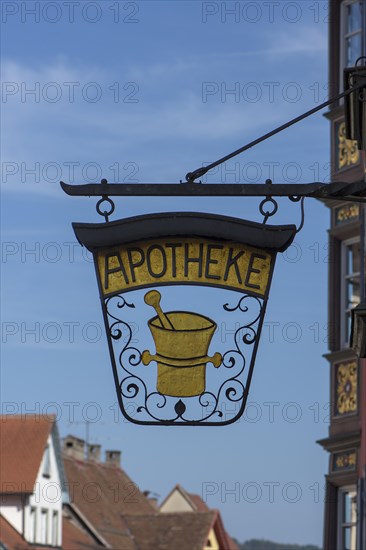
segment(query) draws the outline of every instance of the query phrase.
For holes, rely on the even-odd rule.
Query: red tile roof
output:
[[[63,515],[62,530],[62,550],[97,550],[104,547],[104,546],[98,544],[91,535],[86,532],[77,522],[73,521],[72,516],[65,511]]]
[[[125,515],[133,516],[154,514],[155,510],[149,501],[121,468],[108,464],[78,460],[68,456],[64,456],[64,464],[68,483],[71,506],[75,506],[76,512],[80,511],[81,515],[96,531],[104,540],[117,550],[136,550],[127,525],[124,520]]]
[[[239,550],[237,545],[230,536],[227,532],[224,526],[219,510],[216,510],[217,514],[215,523],[214,527],[215,533],[221,550]]]
[[[200,496],[196,494],[188,493],[190,499],[193,503],[197,511],[207,511],[210,509]]]
[[[239,547],[235,541],[231,538],[229,534],[227,534],[227,536],[229,544],[229,550],[240,550]]]
[[[30,549],[35,550],[55,550],[55,547],[43,546],[39,547],[28,543],[24,539],[11,525],[1,514],[0,517],[0,542],[4,545],[10,550],[26,550]]]
[[[196,494],[189,493],[178,483],[164,500],[160,507],[161,508],[169,499],[174,492],[178,491],[188,503],[191,507],[193,512],[197,513],[200,512],[208,512],[210,509],[200,496]],[[221,549],[224,550],[239,550],[238,546],[232,539],[225,529],[219,510],[216,510],[215,520],[213,527]]]
[[[210,529],[214,529],[222,550],[236,550],[237,548],[224,529],[219,512],[209,509],[202,499],[197,495],[187,493],[182,487],[176,486],[192,506],[194,512],[166,513],[159,513],[121,468],[113,465],[75,459],[69,456],[64,456],[64,464],[67,475],[71,504],[65,511],[63,522],[63,550],[96,550],[106,546],[114,550],[169,550],[173,547],[177,550],[202,550],[205,546]],[[0,445],[1,453],[0,476],[0,492],[5,494],[16,493],[32,493],[49,435],[54,426],[55,418],[36,415],[10,416],[0,416]],[[0,515],[0,541],[10,550],[38,550],[37,546],[31,545],[10,525],[4,517]],[[50,548],[42,546],[43,550]]]
[[[94,539],[73,522],[71,518],[67,514],[63,516],[62,539],[62,550],[98,550],[105,547],[96,543]],[[43,546],[39,546],[28,543],[8,521],[0,514],[0,542],[10,550],[55,550],[55,547]]]
[[[0,417],[0,441],[1,457],[0,480],[0,492],[5,494],[14,493],[32,493],[48,438],[56,418],[52,416],[47,417],[39,415],[6,415]]]
[[[151,516],[125,516],[125,519],[136,544],[136,549],[141,550],[203,550],[206,544],[209,533],[215,521],[216,516],[216,512],[214,510],[207,512],[158,513]]]

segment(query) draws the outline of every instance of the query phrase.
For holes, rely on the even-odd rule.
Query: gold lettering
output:
[[[166,248],[171,248],[172,260],[172,276],[174,279],[177,275],[177,256],[176,249],[182,247],[182,243],[166,243]]]
[[[189,264],[192,263],[198,263],[198,277],[202,278],[203,264],[203,243],[199,243],[199,253],[198,257],[190,257],[189,254],[189,250],[190,246],[189,243],[186,243],[185,246],[184,269],[184,273],[185,277],[189,277]]]
[[[184,237],[178,238],[170,237],[169,240],[161,239],[147,240],[108,249],[99,250],[97,256],[98,272],[102,289],[104,295],[111,295],[120,292],[164,284],[200,284],[225,288],[242,292],[246,290],[254,295],[265,296],[268,285],[274,254],[270,252],[254,248],[244,244],[191,237]]]
[[[126,284],[129,284],[129,280],[126,273],[122,259],[120,255],[113,252],[105,256],[105,280],[104,285],[107,290],[109,286],[109,275],[116,273],[122,273]],[[109,262],[116,257],[117,261]],[[110,268],[110,262],[113,265]]]
[[[226,264],[226,268],[225,272],[224,279],[226,282],[228,280],[229,274],[231,267],[234,267],[237,278],[238,283],[242,285],[242,281],[239,268],[237,263],[238,261],[244,253],[243,251],[240,251],[237,255],[233,257],[234,249],[230,247],[229,252],[229,256]]]
[[[245,280],[245,286],[255,289],[260,289],[260,285],[258,284],[251,283],[250,280],[252,274],[259,274],[261,273],[261,269],[257,269],[253,267],[256,259],[260,259],[265,260],[266,256],[259,254],[253,253],[250,258],[249,265]]]
[[[167,265],[166,256],[164,248],[160,245],[155,244],[150,246],[147,250],[147,256],[146,254],[147,262],[147,268],[150,275],[155,278],[160,278],[164,276],[167,270]],[[157,251],[158,253],[154,252]]]
[[[207,279],[220,280],[220,276],[210,273],[210,265],[216,265],[220,262],[217,260],[211,258],[211,254],[212,250],[222,250],[224,245],[220,245],[208,244],[207,247],[206,263],[205,272],[205,276]]]
[[[127,251],[129,264],[130,268],[131,277],[133,282],[136,282],[135,269],[139,267],[144,263],[145,257],[144,252],[140,249],[142,248],[129,248]],[[133,253],[136,253],[140,255],[140,259],[136,262],[133,261]]]

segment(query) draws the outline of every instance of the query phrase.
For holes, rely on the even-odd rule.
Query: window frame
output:
[[[347,314],[350,314],[353,308],[346,308],[347,282],[352,278],[359,278],[360,291],[361,289],[361,271],[357,272],[347,273],[347,250],[349,246],[358,243],[360,257],[361,255],[361,241],[359,236],[354,236],[354,237],[347,239],[341,241],[340,276],[340,306],[339,310],[340,316],[340,349],[345,349],[349,348],[349,335],[346,339],[347,329]]]
[[[29,512],[29,527],[30,525],[29,534],[29,539],[31,543],[36,543],[37,541],[37,524],[38,526],[37,517],[37,509],[35,506],[31,506]]]
[[[346,529],[350,527],[354,528],[354,532],[356,537],[355,542],[355,546],[354,550],[357,550],[357,518],[358,514],[357,487],[356,485],[348,485],[350,486],[339,487],[337,494],[337,550],[344,550],[343,541],[344,534]],[[347,522],[343,521],[344,505],[344,495],[347,494],[354,493],[355,507],[355,521]]]
[[[50,478],[51,476],[51,453],[50,446],[48,443],[44,451],[43,461],[42,472],[42,476],[45,478]]]
[[[59,532],[58,534],[59,528],[59,514],[57,510],[53,510],[52,515],[52,530],[51,537],[52,541],[51,541],[53,546],[58,546]]]
[[[45,508],[43,508],[42,507],[40,517],[41,515],[40,524],[40,543],[46,545],[48,544],[49,530],[49,510]],[[45,523],[43,523],[43,518],[45,521]],[[45,527],[44,531],[43,527]]]
[[[349,66],[346,62],[347,55],[346,40],[361,33],[361,47],[360,56],[365,55],[366,31],[365,33],[366,13],[366,0],[343,0],[340,5],[340,57],[339,61],[341,90],[343,90],[343,70]],[[348,34],[347,25],[347,9],[351,4],[355,4],[360,3],[362,7],[361,21],[361,25],[359,29]]]

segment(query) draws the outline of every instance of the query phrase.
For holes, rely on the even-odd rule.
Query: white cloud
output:
[[[62,162],[66,159],[81,160],[90,157],[102,163],[108,150],[127,151],[129,158],[143,146],[146,162],[156,162],[156,149],[160,149],[163,159],[171,148],[180,148],[186,142],[231,140],[237,137],[239,142],[257,130],[267,129],[283,119],[279,109],[273,109],[273,105],[242,103],[222,103],[219,94],[214,101],[203,103],[200,94],[191,90],[184,92],[180,90],[168,98],[150,99],[146,97],[147,90],[139,90],[138,103],[113,103],[112,94],[96,103],[91,103],[80,98],[71,103],[64,96],[56,103],[45,101],[40,91],[39,101],[35,101],[34,96],[26,96],[23,102],[20,92],[10,96],[4,105],[3,132],[3,158],[5,162],[24,163],[34,167],[35,163]],[[19,89],[24,82],[29,90],[38,82],[41,89],[49,83],[56,83],[66,95],[64,82],[96,82],[106,94],[111,81],[103,70],[86,67],[82,71],[68,66],[64,61],[57,61],[54,65],[36,70],[8,60],[4,67],[4,81],[15,83]],[[42,181],[29,186],[15,179],[22,176],[18,171],[11,186],[3,185],[3,189],[53,193],[56,186],[45,185]]]

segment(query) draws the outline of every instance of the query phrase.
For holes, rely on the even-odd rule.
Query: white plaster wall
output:
[[[193,511],[193,509],[186,500],[181,494],[178,490],[175,490],[159,510],[164,513],[173,512],[189,512]]]
[[[6,494],[0,496],[0,512],[11,525],[22,535],[23,523],[23,506],[22,499],[21,495],[4,495]]]
[[[53,541],[52,531],[53,529],[53,512],[58,512],[57,546],[61,546],[62,542],[62,490],[61,481],[58,469],[54,447],[51,434],[47,440],[50,450],[50,477],[43,476],[45,460],[45,454],[43,457],[37,477],[33,495],[30,498],[25,510],[25,530],[24,537],[30,542],[44,543],[51,545]],[[47,510],[47,516],[48,534],[46,542],[41,540],[41,518],[42,510]],[[36,541],[30,540],[32,531],[31,520],[31,508],[35,508],[36,518]]]

